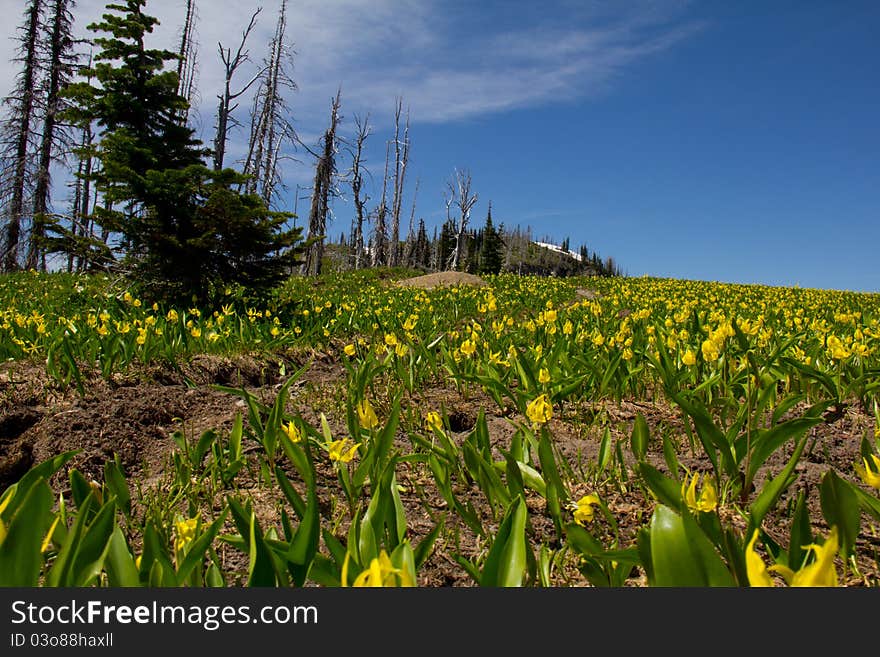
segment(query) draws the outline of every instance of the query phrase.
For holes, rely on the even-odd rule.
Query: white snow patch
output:
[[[564,250],[559,246],[549,243],[533,241],[533,243],[544,248],[551,250],[555,252],[567,255],[573,258],[581,263],[582,259],[581,254],[573,252],[569,250],[568,251]]]

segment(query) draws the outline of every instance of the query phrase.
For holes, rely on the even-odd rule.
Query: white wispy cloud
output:
[[[288,98],[295,128],[306,143],[313,143],[325,128],[331,98],[342,88],[344,116],[370,113],[377,130],[388,130],[396,96],[403,96],[413,123],[445,123],[481,117],[493,113],[563,102],[607,92],[615,77],[644,58],[673,46],[701,26],[683,20],[680,1],[627,0],[606,5],[565,0],[537,5],[516,0],[495,4],[455,0],[289,0],[287,36],[295,52],[291,74],[299,89]],[[240,70],[237,81],[246,82],[264,57],[274,30],[280,0],[197,0],[199,59],[194,122],[204,142],[211,143],[217,95],[223,82],[217,46],[236,47],[253,10],[263,8],[248,44],[251,62]],[[175,50],[178,44],[186,0],[148,0],[145,11],[160,20],[148,46]],[[8,27],[7,38],[0,40],[0,95],[11,91],[18,65],[12,62],[15,33],[23,18],[25,0],[0,0],[0,9]],[[106,0],[76,0],[75,31],[80,36],[92,36],[84,27],[105,13]],[[247,128],[231,134],[230,157],[240,155]],[[243,97],[236,115],[246,125],[251,102]],[[309,174],[292,172],[289,183],[306,182]]]
[[[566,21],[566,3],[543,5],[547,18],[524,27],[509,17],[530,6],[519,2],[504,3],[493,10],[508,17],[501,25],[516,27],[487,32],[492,16],[473,27],[474,17],[491,5],[423,0],[295,0],[288,4],[288,37],[295,51],[293,76],[300,90],[290,102],[295,114],[305,125],[325,116],[327,104],[338,86],[342,87],[346,104],[361,112],[370,111],[376,116],[389,115],[395,95],[403,95],[411,108],[413,122],[445,122],[598,93],[619,72],[641,58],[670,47],[700,26],[679,22],[680,2],[619,2],[614,16],[602,15],[598,25],[589,25],[590,15],[571,14],[577,19]],[[262,6],[257,28],[248,43],[252,61],[250,71],[263,59],[281,0],[198,0],[199,109],[205,123],[210,123],[222,77],[217,51],[218,43],[234,48],[252,11]],[[175,49],[185,8],[185,0],[150,0],[145,10],[160,19],[150,45]],[[11,18],[9,35],[0,45],[0,87],[10,89],[16,67],[11,64],[14,30],[23,15],[24,0],[0,0],[3,15]],[[76,4],[76,32],[86,36],[85,25],[99,18],[105,10],[105,0],[78,0]],[[242,68],[241,79],[246,79],[249,71]]]

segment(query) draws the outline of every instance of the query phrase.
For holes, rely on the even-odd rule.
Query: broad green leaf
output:
[[[217,439],[216,431],[212,429],[207,429],[201,435],[191,456],[193,466],[197,468],[201,465],[205,456],[209,451],[212,445]]]
[[[662,443],[664,460],[668,468],[674,479],[678,479],[679,471],[679,462],[675,444],[673,442],[672,438],[668,433],[664,432],[662,439]]]
[[[293,508],[297,516],[301,520],[305,516],[307,507],[302,498],[293,487],[283,470],[280,466],[276,465],[275,469],[276,479],[284,495]]]
[[[228,444],[229,448],[229,457],[234,462],[241,458],[242,454],[243,421],[241,413],[236,413],[235,417],[233,421],[233,426],[230,432]]]
[[[71,469],[69,473],[69,479],[71,487],[71,496],[75,507],[78,509],[83,505],[85,501],[93,492],[90,484],[78,469]]]
[[[178,586],[173,565],[169,555],[167,541],[160,534],[151,521],[145,525],[143,540],[143,552],[139,571],[142,578],[147,580],[151,586]]]
[[[129,588],[141,586],[139,573],[135,564],[135,560],[130,551],[128,545],[120,527],[116,525],[114,529],[108,544],[108,551],[105,560],[105,568],[108,578],[108,584],[112,587],[125,587]]]
[[[731,587],[736,585],[734,578],[712,544],[688,513],[680,515],[670,508],[661,504],[656,509],[652,517],[650,526],[651,538],[651,557],[654,579],[651,585],[662,587]]]
[[[638,461],[643,461],[646,456],[650,435],[648,426],[643,413],[638,413],[634,422],[630,440],[632,452],[635,457]]]
[[[408,541],[404,541],[397,546],[392,552],[389,557],[393,567],[400,569],[407,574],[413,586],[417,586],[417,570],[414,552]]]
[[[131,517],[131,498],[128,483],[122,471],[117,455],[113,460],[109,460],[105,463],[104,472],[105,485],[107,486],[110,492],[116,499],[117,503],[121,508],[126,517]]]
[[[790,534],[787,565],[795,571],[800,569],[808,553],[804,548],[814,542],[809,513],[806,503],[805,491],[801,490],[798,495],[793,514]]]
[[[77,586],[81,587],[91,585],[103,569],[109,540],[116,525],[116,507],[115,500],[111,499],[99,509],[85,530],[75,549],[75,557],[66,582],[62,586]]]
[[[70,572],[72,571],[78,548],[87,527],[87,517],[92,508],[97,503],[94,495],[90,494],[83,501],[77,510],[73,525],[66,537],[53,564],[46,575],[46,585],[50,587],[74,586]]]
[[[751,447],[751,454],[749,460],[749,468],[747,474],[747,481],[751,482],[760,467],[765,463],[768,458],[790,440],[794,439],[823,420],[819,418],[809,418],[803,417],[786,421],[758,434]],[[738,447],[737,453],[741,453]]]
[[[214,588],[226,587],[226,583],[220,568],[212,561],[206,572],[205,581],[206,586]]]
[[[310,488],[307,494],[306,509],[290,543],[286,558],[292,565],[288,566],[294,579],[294,585],[302,586],[305,581],[310,568],[318,549],[321,531],[318,501],[314,488]]]
[[[646,462],[642,462],[637,465],[639,473],[651,492],[655,495],[660,502],[676,510],[681,507],[681,484],[678,482],[666,476],[653,466]]]
[[[38,480],[30,485],[16,505],[14,514],[5,516],[9,519],[5,537],[0,544],[0,586],[9,587],[32,587],[37,586],[43,562],[41,547],[45,535],[51,525],[53,497],[52,492],[45,480]]]
[[[505,470],[508,491],[512,498],[520,495],[525,497],[525,486],[521,472],[515,460],[508,452],[504,452],[505,460]],[[496,461],[495,465],[497,469],[498,464]]]
[[[817,381],[828,393],[834,402],[839,401],[841,396],[838,387],[831,376],[815,368],[805,364],[793,358],[787,357],[782,357],[780,361],[795,369],[809,379]]]
[[[539,459],[546,488],[546,497],[548,510],[553,520],[558,536],[562,537],[564,533],[562,526],[562,508],[567,498],[567,491],[559,475],[558,469],[549,434],[546,430],[542,430],[542,434],[538,446]]]
[[[866,493],[858,487],[853,487],[853,490],[859,502],[860,508],[871,515],[880,522],[880,499]]]
[[[776,504],[779,498],[794,480],[793,473],[802,453],[806,443],[807,435],[803,435],[799,440],[785,468],[775,477],[764,485],[757,497],[750,507],[749,530],[749,536],[755,528],[760,527],[762,521],[765,516]]]
[[[490,587],[517,587],[522,586],[527,566],[526,550],[528,549],[525,533],[527,514],[526,505],[522,497],[517,497],[510,506],[495,536],[481,572],[479,581],[481,586]]]
[[[276,573],[270,549],[264,539],[254,512],[251,512],[248,538],[249,548],[248,554],[249,560],[247,586],[252,587],[273,587],[277,586]]]
[[[693,403],[683,398],[680,394],[676,394],[674,400],[691,419],[694,423],[699,437],[710,458],[714,450],[722,455],[721,465],[729,477],[736,476],[737,466],[731,446],[723,432],[718,428],[708,413],[698,401]]]
[[[575,523],[570,523],[565,526],[565,533],[568,544],[579,554],[585,556],[598,556],[604,552],[604,546],[596,539],[592,535],[587,529],[580,525]]]
[[[840,535],[842,552],[845,557],[852,556],[860,528],[860,509],[857,496],[853,490],[852,485],[840,478],[833,470],[829,470],[823,477],[820,487],[820,502],[823,515],[830,527],[837,525]]]
[[[613,455],[613,449],[611,443],[611,435],[610,428],[606,426],[600,445],[597,457],[597,466],[600,473],[604,472]]]

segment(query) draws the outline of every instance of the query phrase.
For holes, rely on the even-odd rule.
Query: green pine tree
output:
[[[107,230],[118,231],[122,262],[144,289],[144,296],[176,301],[208,301],[212,290],[236,283],[258,291],[279,282],[296,261],[300,229],[287,230],[284,225],[291,214],[271,212],[259,197],[238,194],[231,187],[242,183],[241,175],[230,169],[215,171],[205,165],[204,158],[210,154],[194,136],[194,131],[181,120],[189,102],[178,93],[177,53],[146,48],[145,40],[158,21],[143,12],[147,0],[128,0],[123,4],[108,4],[102,21],[88,26],[91,31],[108,35],[93,39],[100,50],[91,69],[83,71],[90,81],[72,85],[68,93],[75,105],[69,117],[77,122],[94,121],[101,132],[96,154],[101,166],[92,176],[105,205],[96,211],[96,221]]]
[[[493,224],[490,204],[485,225],[482,230],[482,239],[479,258],[479,273],[484,274],[498,274],[503,266],[504,256],[504,244],[501,235]]]
[[[446,271],[450,266],[452,254],[455,246],[455,228],[453,222],[447,220],[442,226],[437,245],[437,267],[438,271]]]

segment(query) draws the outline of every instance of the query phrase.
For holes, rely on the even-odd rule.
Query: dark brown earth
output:
[[[336,437],[345,435],[344,408],[346,372],[340,360],[329,354],[304,353],[279,356],[196,356],[178,372],[157,366],[139,368],[106,381],[95,375],[89,378],[82,397],[73,389],[61,390],[49,380],[41,364],[15,362],[0,365],[0,492],[19,478],[30,466],[68,449],[82,450],[69,464],[100,483],[105,461],[118,456],[133,491],[161,490],[168,485],[170,455],[177,448],[171,436],[179,428],[195,438],[208,428],[227,433],[236,414],[247,414],[241,397],[215,389],[215,384],[243,388],[270,404],[283,381],[281,365],[289,374],[310,361],[310,366],[290,390],[289,411],[317,427],[324,412]],[[681,463],[696,473],[710,470],[706,459],[690,455],[680,417],[662,400],[591,401],[565,406],[548,424],[557,446],[581,481],[588,481],[602,435],[590,428],[593,417],[604,415],[615,439],[627,439],[638,412],[644,415],[651,430],[650,461],[665,471],[659,436],[666,430],[680,442]],[[445,516],[445,524],[432,555],[419,572],[419,586],[431,587],[476,585],[454,558],[457,553],[475,559],[486,547],[481,540],[449,513],[428,471],[402,462],[397,476],[407,513],[408,537],[415,546]],[[829,467],[851,482],[862,437],[873,433],[873,417],[853,403],[813,430],[794,485],[764,527],[782,546],[788,543],[788,522],[783,512],[800,489],[806,490],[814,531],[826,536],[828,529],[819,506],[818,484]],[[461,442],[474,427],[479,412],[484,409],[493,446],[506,448],[518,417],[509,409],[501,409],[478,388],[465,392],[437,385],[402,401],[403,417],[409,409],[446,408],[455,439]],[[648,523],[654,504],[638,487],[609,480],[590,489],[586,484],[573,488],[572,498],[594,491],[605,501],[618,523],[621,547],[632,546],[637,530]],[[263,527],[279,526],[279,509],[283,499],[277,490],[260,484],[257,462],[257,443],[247,445],[253,467],[241,472],[236,481],[241,493],[252,498]],[[324,526],[337,526],[336,535],[344,539],[347,528],[334,468],[327,462],[319,464],[319,494]],[[859,574],[848,568],[845,586],[878,585],[877,538],[868,519],[864,517],[857,550]],[[557,547],[551,518],[544,513],[544,499],[536,495],[528,500],[532,546],[544,543]],[[487,528],[496,529],[500,519],[478,489],[456,491],[479,511]],[[560,561],[552,576],[554,586],[588,586],[570,558]],[[227,568],[243,575],[247,569],[246,556],[227,546],[218,548]],[[756,484],[782,469],[790,453],[783,449],[770,458]],[[611,527],[600,518],[589,529],[606,544],[613,536]],[[723,508],[729,522],[743,531],[746,525],[728,502]],[[52,479],[56,492],[67,492],[66,470]],[[634,569],[628,586],[646,586],[643,573]],[[404,453],[412,448],[403,431],[397,440]],[[375,401],[378,416],[388,411],[388,399]]]

